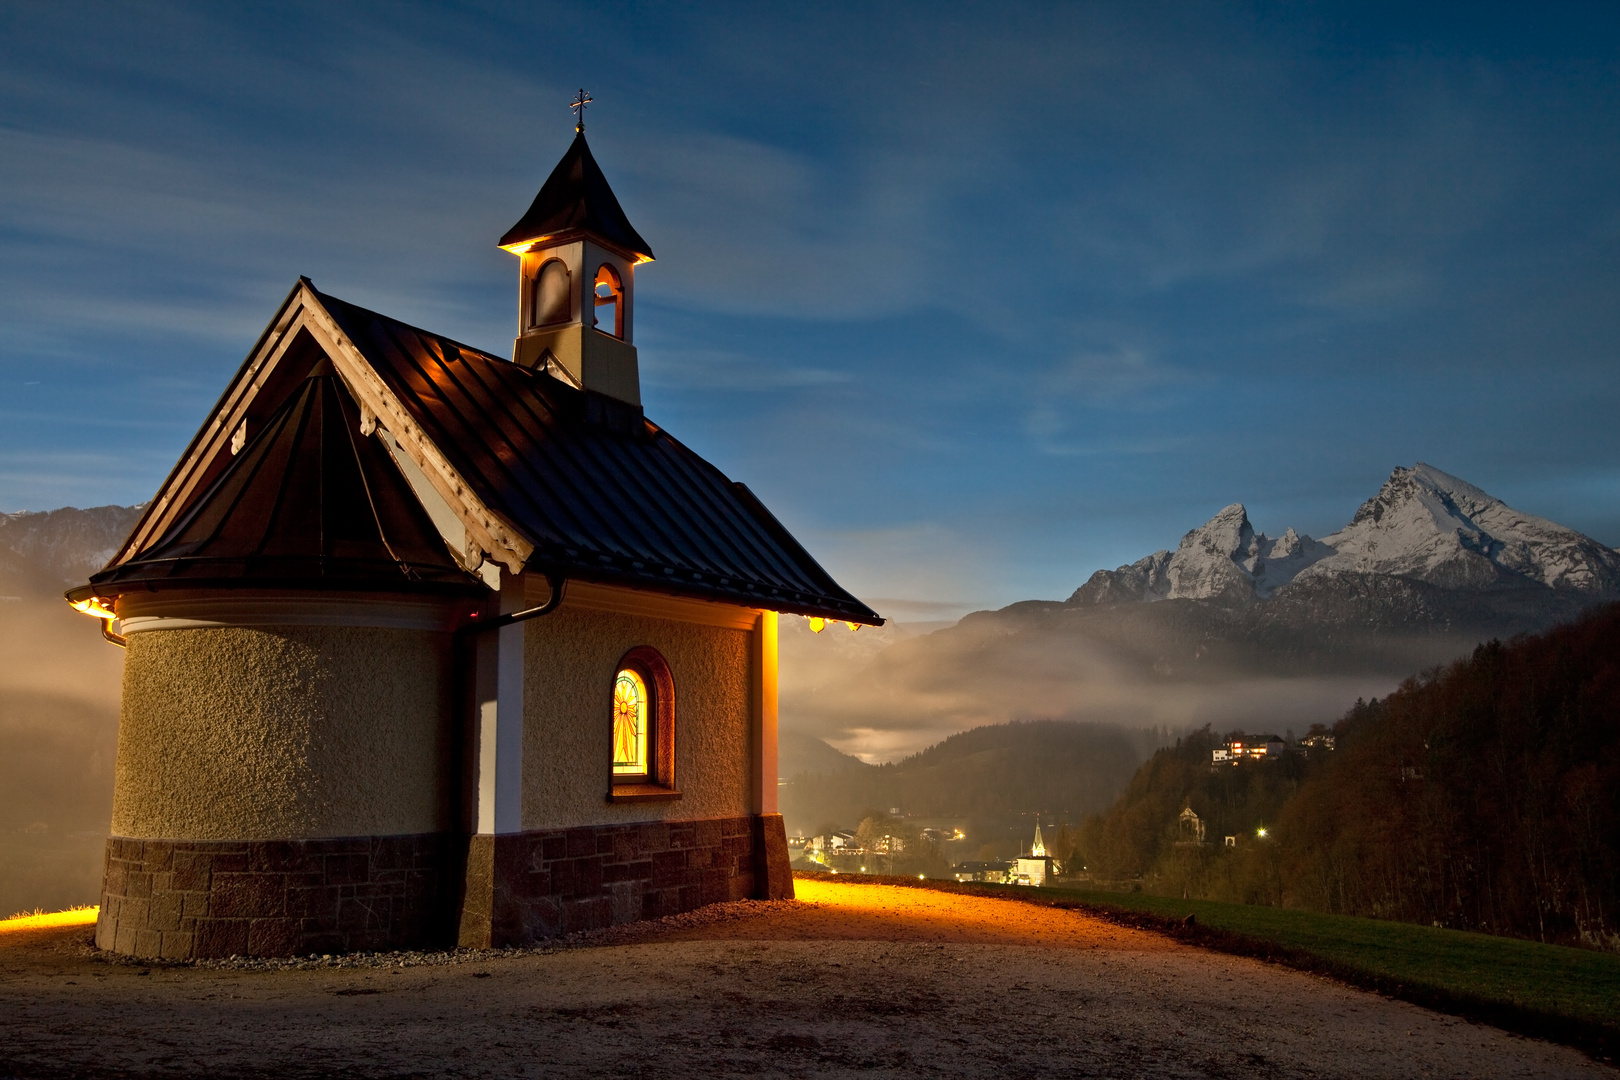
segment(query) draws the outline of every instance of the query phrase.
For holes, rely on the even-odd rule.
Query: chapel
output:
[[[777,805],[777,616],[783,612],[868,626],[883,620],[834,581],[744,484],[732,480],[643,414],[634,335],[635,272],[653,259],[591,154],[580,120],[572,144],[500,245],[518,260],[518,328],[510,357],[494,355],[324,293],[305,277],[297,282],[110,564],[66,596],[126,650],[113,809],[95,942],[116,953],[174,960],[451,946],[496,947],[685,911],[721,900],[792,897],[788,847]]]

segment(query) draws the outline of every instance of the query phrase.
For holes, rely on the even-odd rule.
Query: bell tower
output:
[[[514,341],[513,361],[523,366],[543,368],[578,387],[598,391],[639,406],[640,402],[638,363],[633,341],[634,273],[636,266],[654,260],[647,244],[631,226],[588,147],[584,134],[584,108],[591,100],[582,90],[573,105],[578,115],[575,140],[541,188],[528,211],[499,241],[499,246],[520,257],[518,337]]]

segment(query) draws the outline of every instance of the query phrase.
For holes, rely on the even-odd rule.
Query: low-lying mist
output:
[[[1171,621],[1162,626],[1124,626],[1097,618],[1056,620],[1016,609],[977,614],[950,628],[923,635],[908,635],[904,626],[852,633],[838,625],[813,636],[802,618],[783,617],[780,720],[783,729],[810,735],[870,763],[898,760],[963,730],[1022,719],[1055,719],[1179,731],[1201,726],[1304,732],[1312,723],[1333,721],[1359,697],[1383,696],[1407,675],[1466,649],[1469,645],[1423,640],[1404,644],[1390,660],[1349,658],[1343,662],[1265,655],[1263,646],[1235,643]],[[1175,616],[1165,605],[1144,605],[1126,618]]]
[[[97,902],[104,845],[110,819],[123,651],[102,640],[95,621],[72,611],[58,596],[12,595],[0,601],[0,918],[17,911]]]

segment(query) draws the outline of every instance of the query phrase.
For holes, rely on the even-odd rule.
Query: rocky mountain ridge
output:
[[[1576,602],[1620,598],[1620,552],[1556,523],[1517,511],[1471,484],[1420,461],[1414,468],[1397,467],[1376,495],[1364,503],[1344,528],[1320,541],[1290,529],[1274,540],[1254,530],[1241,502],[1227,506],[1205,524],[1187,533],[1174,552],[1162,550],[1114,571],[1099,570],[1068,599],[1070,604],[1105,604],[1190,599],[1242,604],[1272,600],[1280,591],[1312,585],[1332,589],[1350,577],[1382,576],[1467,592],[1543,587]]]
[[[80,584],[105,566],[131,531],[145,509],[145,504],[129,507],[112,505],[83,509],[68,507],[49,511],[0,514],[0,592],[53,590]]]

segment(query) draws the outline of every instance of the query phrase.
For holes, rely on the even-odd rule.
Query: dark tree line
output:
[[[1408,681],[1384,700],[1358,704],[1334,726],[1335,751],[1291,754],[1279,762],[1215,768],[1208,751],[1221,741],[1205,730],[1154,756],[1110,811],[1086,823],[1081,849],[1099,877],[1140,880],[1153,891],[1287,905],[1609,948],[1620,946],[1620,606],[1611,606],[1538,636],[1481,645],[1467,658]],[[1213,845],[1178,844],[1175,819],[1185,804],[1206,817]],[[1225,833],[1240,838],[1234,848],[1221,843]]]

